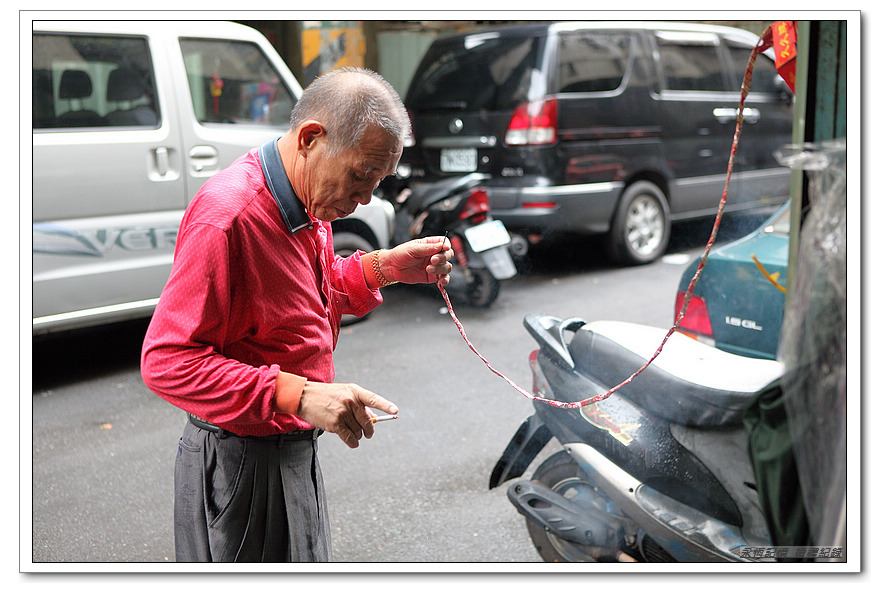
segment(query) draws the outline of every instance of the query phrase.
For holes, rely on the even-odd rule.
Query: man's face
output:
[[[343,150],[332,156],[328,154],[326,136],[322,136],[307,156],[304,179],[305,196],[301,196],[308,210],[316,218],[327,222],[350,215],[359,204],[369,204],[373,192],[383,178],[394,173],[402,152],[402,143],[391,141],[382,130],[374,129],[367,132],[358,148]]]

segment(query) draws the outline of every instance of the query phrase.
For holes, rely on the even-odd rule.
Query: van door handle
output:
[[[745,122],[751,124],[757,123],[760,119],[760,111],[755,108],[743,108],[743,117]]]
[[[167,147],[157,147],[154,152],[156,165],[156,171],[159,176],[163,177],[167,175],[170,169],[169,154]]]
[[[214,146],[198,145],[191,148],[189,152],[189,158],[194,171],[198,173],[205,171],[207,169],[213,169],[217,166],[219,158],[218,150]]]
[[[713,114],[717,121],[722,124],[726,124],[736,120],[737,114],[737,109],[733,108],[714,108]],[[760,118],[760,113],[758,109],[752,108],[743,108],[743,119],[746,123],[753,124],[758,122]]]

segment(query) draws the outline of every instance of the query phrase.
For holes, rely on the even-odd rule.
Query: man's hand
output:
[[[447,285],[452,268],[451,260],[453,256],[453,252],[446,238],[437,236],[412,240],[397,246],[389,250],[382,250],[379,254],[379,262],[382,273],[389,280],[412,284],[419,283],[433,283],[439,280],[443,286]]]
[[[276,412],[295,414],[313,426],[338,435],[350,448],[357,448],[361,437],[372,438],[374,431],[372,416],[366,408],[374,408],[390,414],[398,414],[398,409],[396,405],[378,395],[355,384],[325,383],[306,381],[302,389],[297,409],[293,410],[285,409],[284,404],[276,399]]]

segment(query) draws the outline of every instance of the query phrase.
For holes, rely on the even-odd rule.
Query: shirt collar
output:
[[[259,150],[259,157],[267,187],[278,205],[281,215],[291,234],[308,227],[312,224],[311,219],[302,203],[294,192],[283,166],[278,148],[277,139],[266,143]]]

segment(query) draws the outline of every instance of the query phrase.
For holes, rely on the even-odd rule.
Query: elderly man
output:
[[[177,561],[325,561],[330,559],[328,520],[322,478],[316,454],[317,436],[324,431],[337,434],[350,448],[373,435],[372,409],[395,414],[398,406],[359,385],[334,383],[333,354],[342,314],[364,315],[383,301],[379,289],[392,283],[448,283],[452,253],[442,237],[417,240],[390,249],[338,259],[333,252],[330,222],[368,202],[381,179],[395,171],[410,122],[396,91],[377,74],[361,69],[342,69],[325,74],[307,88],[293,111],[290,130],[282,137],[246,154],[209,180],[189,205],[181,224],[172,272],[147,332],[142,353],[142,375],[149,388],[190,415],[179,444],[175,473],[175,542]]]

